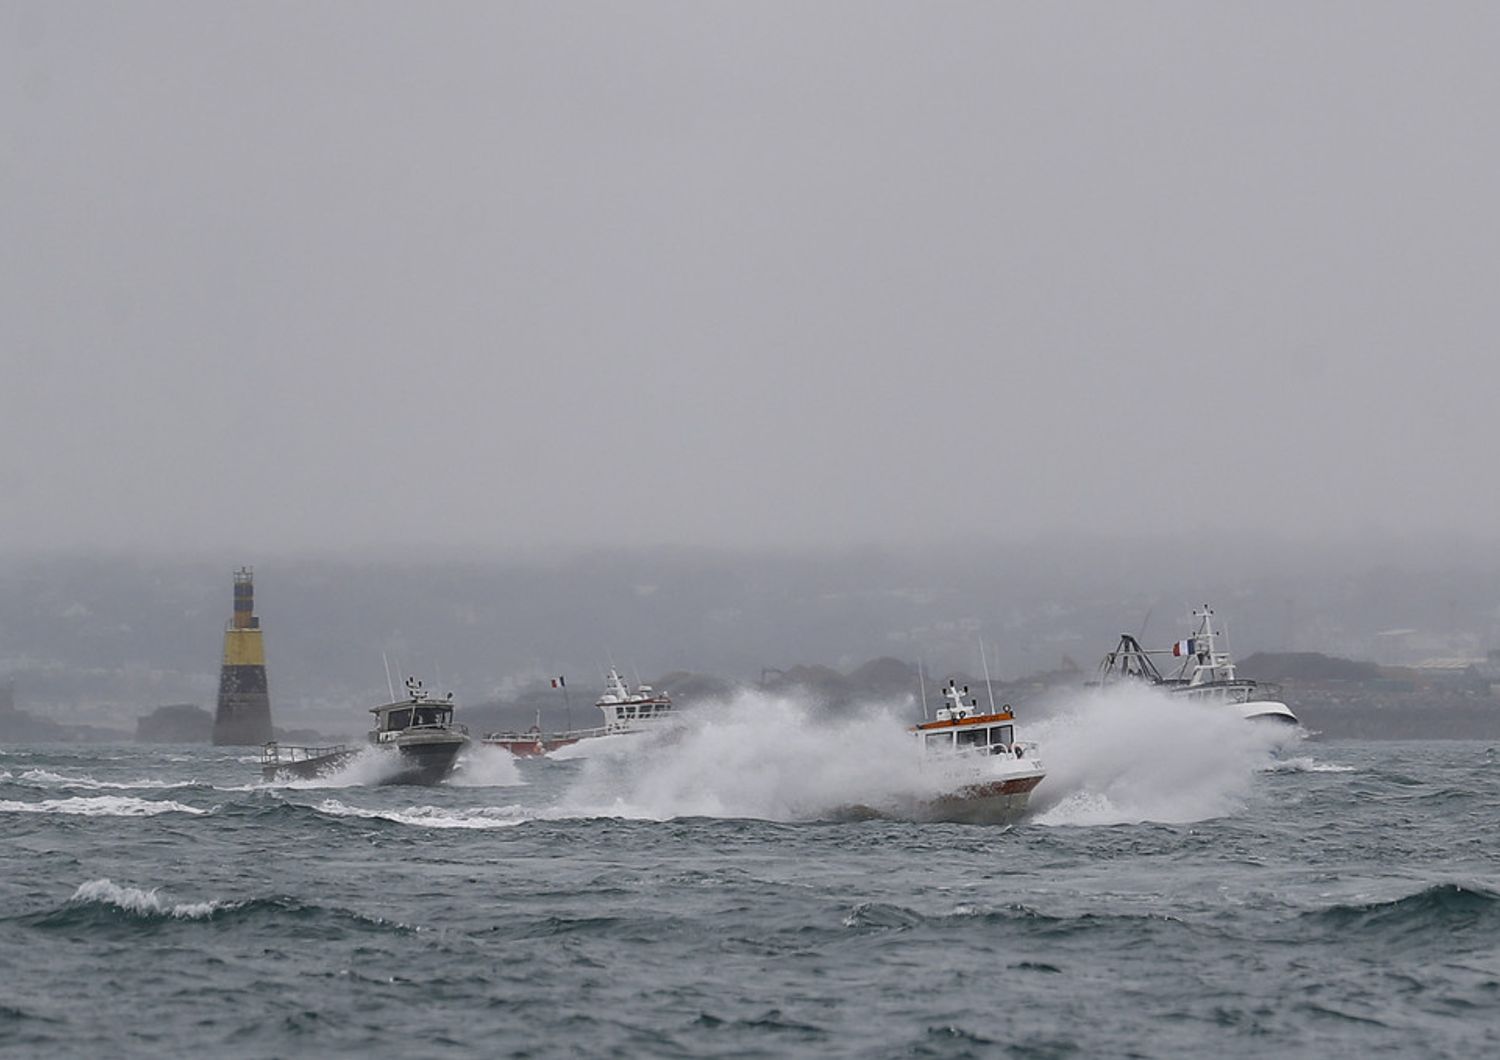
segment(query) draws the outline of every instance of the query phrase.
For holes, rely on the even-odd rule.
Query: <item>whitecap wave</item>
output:
[[[126,796],[103,796],[50,799],[37,802],[24,802],[0,800],[0,812],[56,814],[91,816],[142,817],[174,812],[195,815],[207,814],[211,811],[168,800],[152,800]]]
[[[409,806],[403,810],[389,810],[350,806],[334,799],[326,799],[316,807],[318,812],[334,816],[352,817],[386,820],[412,826],[445,829],[491,829],[513,827],[534,818],[535,814],[517,805],[493,807],[454,808],[430,806]]]
[[[162,789],[199,786],[199,782],[195,780],[179,781],[168,781],[157,779],[144,779],[128,782],[99,780],[89,776],[73,776],[55,773],[44,769],[31,769],[22,773],[18,780],[32,783],[95,789],[117,789],[121,790]]]
[[[99,878],[81,884],[69,900],[73,903],[86,903],[110,905],[131,913],[163,916],[182,919],[202,919],[223,908],[230,908],[239,903],[223,903],[216,901],[189,903],[169,903],[161,898],[157,889],[144,890],[139,888],[118,885],[108,878]]]
[[[1357,771],[1355,766],[1320,761],[1308,756],[1300,756],[1292,758],[1272,761],[1262,767],[1263,771],[1274,772],[1347,773]]]

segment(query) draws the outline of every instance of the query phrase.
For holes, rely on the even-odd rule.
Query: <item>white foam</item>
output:
[[[1034,793],[1031,803],[1037,823],[1053,825],[1097,825],[1145,822],[1181,823],[1230,814],[1242,807],[1255,773],[1263,767],[1277,734],[1262,725],[1245,721],[1234,710],[1181,701],[1144,686],[1123,685],[1080,693],[1049,717],[1030,722],[1023,711],[1018,721],[1018,735],[1037,741],[1048,775]]]
[[[19,779],[31,783],[98,789],[121,789],[126,790],[175,788],[197,786],[197,780],[181,781],[167,781],[156,779],[143,779],[131,782],[105,781],[86,776],[72,776],[54,773],[43,769],[32,769],[24,772]]]
[[[931,784],[931,777],[923,775],[914,741],[893,706],[873,706],[860,712],[831,717],[804,699],[743,689],[723,701],[700,704],[669,729],[619,740],[608,738],[591,741],[579,775],[557,809],[575,816],[613,816],[659,820],[686,816],[741,817],[774,820],[810,819],[853,805],[886,806]]]
[[[148,890],[115,884],[108,877],[87,881],[79,886],[69,901],[76,903],[92,903],[112,905],[129,912],[147,915],[158,915],[184,919],[201,919],[222,908],[229,908],[238,903],[221,903],[217,901],[190,903],[169,903],[161,899],[156,888]]]
[[[200,815],[210,811],[167,800],[150,800],[127,796],[96,796],[44,800],[37,802],[0,801],[0,812],[31,813],[47,813],[88,816],[140,817],[175,812]]]
[[[328,815],[387,820],[411,826],[447,829],[489,829],[514,827],[536,816],[519,806],[455,808],[428,806],[410,806],[403,810],[372,809],[347,805],[335,799],[326,799],[316,807],[317,811]]]
[[[1341,764],[1322,762],[1307,756],[1300,756],[1292,758],[1272,761],[1267,763],[1262,767],[1264,771],[1272,772],[1348,773],[1357,771],[1355,767]]]
[[[516,786],[525,783],[519,772],[514,755],[504,748],[473,743],[461,753],[454,772],[447,782],[452,787],[501,787]]]

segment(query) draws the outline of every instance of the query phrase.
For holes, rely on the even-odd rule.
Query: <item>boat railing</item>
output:
[[[314,746],[282,745],[272,740],[262,748],[261,765],[286,765],[308,761],[347,751],[347,745]]]
[[[520,731],[507,730],[487,733],[481,738],[485,741],[502,742],[537,742],[574,741],[606,735],[607,730],[605,726],[585,729],[545,732],[535,729]]]

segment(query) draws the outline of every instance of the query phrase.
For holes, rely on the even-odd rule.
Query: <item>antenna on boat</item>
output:
[[[383,649],[382,656],[388,688],[389,702],[395,703],[394,687],[391,673],[391,669],[389,659],[387,654]]]
[[[922,662],[920,658],[917,665],[919,680],[919,684],[924,721],[930,719],[927,699],[925,691],[925,682]]]
[[[988,670],[987,659],[983,643],[981,638],[979,645],[981,654],[982,664],[985,676],[990,707],[991,709],[991,715],[997,713],[989,669]]]

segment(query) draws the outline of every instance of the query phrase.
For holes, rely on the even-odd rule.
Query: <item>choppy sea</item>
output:
[[[823,725],[801,704],[746,696],[690,718],[688,731],[617,754],[519,762],[488,748],[467,757],[453,783],[437,788],[381,787],[370,763],[317,783],[263,784],[249,750],[199,747],[0,746],[0,1054],[31,1057],[962,1056],[1482,1056],[1500,1053],[1500,758],[1487,742],[1364,743],[1303,740],[1269,746],[1262,733],[1153,702],[1078,705],[1030,726],[1049,770],[1029,816],[1013,826],[919,824],[847,812],[905,784],[906,740],[877,716]]]

